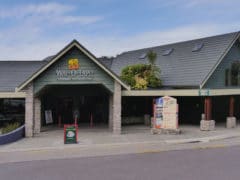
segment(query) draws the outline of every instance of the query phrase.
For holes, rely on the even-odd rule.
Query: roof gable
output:
[[[124,88],[129,89],[131,89],[126,84],[122,82],[120,78],[116,75],[109,69],[107,67],[97,60],[97,58],[85,48],[78,42],[78,41],[74,40],[65,47],[51,59],[48,63],[35,73],[29,78],[19,86],[16,89],[16,91],[20,91],[21,90],[25,87],[31,82],[44,72],[57,61],[70,50],[74,47],[75,47],[82,52],[91,60],[104,71],[115,80],[121,84]]]

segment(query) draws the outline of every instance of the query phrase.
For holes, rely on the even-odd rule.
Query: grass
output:
[[[20,123],[18,122],[13,122],[15,123],[10,123],[5,125],[1,130],[1,133],[4,134],[8,133],[18,128],[19,126],[20,128]]]

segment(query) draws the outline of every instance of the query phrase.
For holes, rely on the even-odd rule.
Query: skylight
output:
[[[201,50],[203,48],[204,44],[202,43],[198,43],[197,45],[196,43],[192,49],[192,52],[196,52]]]
[[[140,59],[145,59],[147,55],[147,53],[143,53],[139,58]]]
[[[165,56],[166,56],[170,55],[173,51],[174,49],[173,48],[169,48],[169,49],[164,50],[162,55]]]

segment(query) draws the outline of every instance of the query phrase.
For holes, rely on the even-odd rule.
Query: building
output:
[[[152,102],[155,97],[163,96],[167,95],[176,97],[179,104],[179,115],[180,123],[199,123],[201,119],[201,114],[205,112],[205,119],[206,123],[213,119],[217,122],[225,122],[228,116],[234,116],[239,117],[240,73],[240,41],[239,32],[235,32],[226,34],[160,46],[126,52],[119,55],[115,58],[109,59],[104,58],[98,59],[90,52],[78,42],[75,39],[55,55],[40,61],[0,61],[0,113],[12,112],[25,119],[26,136],[30,137],[40,132],[42,127],[47,124],[45,114],[46,111],[51,110],[53,118],[53,123],[72,123],[74,119],[73,111],[77,112],[81,122],[89,123],[93,119],[95,124],[102,123],[108,124],[113,133],[120,134],[123,121],[134,116],[143,117],[143,114],[152,114]],[[157,53],[157,63],[161,70],[161,78],[164,86],[160,89],[133,90],[119,78],[121,69],[128,65],[140,63],[147,63],[146,53],[151,50]]]

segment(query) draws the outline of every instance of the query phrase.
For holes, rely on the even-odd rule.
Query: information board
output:
[[[45,110],[45,118],[46,124],[50,124],[53,123],[52,112],[51,110]]]
[[[154,109],[154,127],[158,129],[160,128],[167,129],[178,129],[178,107],[177,100],[174,98],[167,96],[163,96],[165,97],[158,98],[155,100]]]

